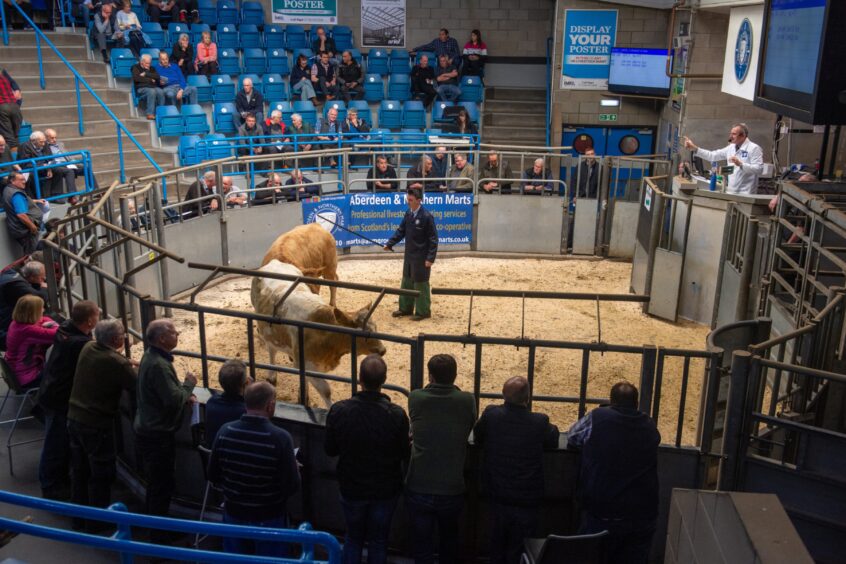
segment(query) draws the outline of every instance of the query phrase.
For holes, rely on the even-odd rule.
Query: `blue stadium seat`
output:
[[[201,106],[197,104],[184,104],[181,108],[181,115],[183,119],[183,125],[185,134],[205,134],[209,132],[209,126],[207,117]]]
[[[264,13],[262,4],[260,2],[250,1],[244,1],[241,5],[241,24],[249,24],[259,26],[264,26]]]
[[[316,110],[312,102],[307,100],[305,101],[297,100],[292,103],[293,112],[301,115],[304,122],[309,123],[313,126],[316,124],[317,118]]]
[[[217,133],[206,136],[204,140],[207,159],[212,160],[233,157],[233,149],[232,142],[227,139],[224,134]]]
[[[240,59],[237,51],[230,48],[225,48],[218,51],[218,61],[219,71],[221,74],[232,75],[237,75],[241,73]]]
[[[33,130],[32,124],[25,121],[21,123],[21,126],[19,131],[19,135],[18,139],[20,144],[27,142]]]
[[[385,98],[384,85],[382,78],[379,74],[367,74],[365,78],[364,87],[364,99],[369,102],[377,102],[381,101]]]
[[[410,75],[406,74],[391,74],[389,78],[387,98],[393,100],[406,101],[411,99],[411,92]]]
[[[367,74],[374,74],[385,75],[389,74],[389,56],[386,50],[379,48],[372,48],[367,55]]]
[[[459,103],[459,105],[463,106],[467,111],[470,121],[477,124],[479,123],[480,116],[480,112],[478,106],[475,102],[465,101]]]
[[[394,143],[395,139],[393,133],[390,129],[379,127],[381,128],[371,129],[370,140],[373,143],[380,143],[389,145]]]
[[[366,100],[351,100],[347,105],[348,109],[355,108],[358,112],[359,116],[369,125],[372,127],[374,123],[372,110]]]
[[[212,32],[208,23],[196,23],[191,25],[190,31],[192,44],[196,46],[198,44],[202,41],[202,32]],[[212,39],[214,42],[214,35],[212,35]],[[207,21],[204,17],[203,21]]]
[[[434,52],[428,51],[420,51],[416,52],[415,59],[415,64],[419,63],[420,59],[423,55],[426,55],[428,59],[428,63],[429,67],[437,68],[438,62]]]
[[[344,50],[350,49],[354,47],[352,30],[347,26],[339,25],[335,25],[332,30],[332,38],[334,39],[337,49],[342,52]]]
[[[410,55],[406,49],[393,49],[390,54],[390,70],[391,74],[408,74],[411,70],[411,66]]]
[[[290,96],[288,90],[288,86],[280,74],[270,74],[264,74],[262,81],[262,93],[265,100],[289,100]]]
[[[217,16],[217,7],[214,0],[198,0],[198,11],[203,24],[192,24],[192,30],[198,26],[196,25],[215,25],[218,23]]]
[[[433,125],[437,122],[444,122],[449,123],[453,121],[452,119],[444,119],[444,109],[447,107],[453,106],[456,104],[453,102],[443,101],[437,100],[439,101],[435,101],[432,107],[432,119]]]
[[[292,59],[295,63],[301,54],[306,56],[310,65],[311,63],[312,65],[315,54],[310,48],[298,48],[293,50]]]
[[[324,105],[323,111],[323,115],[326,116],[329,109],[333,108],[338,111],[338,116],[337,118],[338,122],[342,122],[346,119],[347,109],[345,102],[342,100],[333,100],[331,101],[327,101]]]
[[[291,124],[290,116],[295,113],[291,103],[287,101],[276,101],[270,103],[268,107],[268,117],[272,111],[277,110],[282,111],[282,120],[286,127],[290,126]]]
[[[267,72],[278,74],[282,76],[288,76],[290,73],[290,67],[287,52],[282,48],[272,48],[268,47],[267,52],[267,62],[266,66]]]
[[[203,75],[188,75],[186,79],[187,84],[196,88],[197,92],[197,103],[207,103],[212,101],[212,88],[207,77]]]
[[[184,126],[183,119],[178,109],[174,106],[158,106],[156,109],[155,118],[158,134],[163,137],[168,136],[179,136],[183,134],[184,130]]]
[[[348,48],[350,49],[347,49],[350,53],[352,57],[359,65],[363,65],[363,57],[361,53],[358,49],[352,48]]]
[[[302,25],[289,24],[286,29],[286,49],[293,51],[297,49],[304,49],[309,47],[309,46],[306,36],[305,30]]]
[[[240,41],[240,46],[242,49],[253,48],[263,48],[262,36],[255,24],[246,24],[242,23],[238,28]]]
[[[405,101],[403,105],[402,122],[402,127],[405,128],[424,129],[426,126],[426,111],[421,101],[415,100]]]
[[[145,54],[150,56],[152,60],[152,66],[158,65],[158,60],[160,49],[155,47],[149,47],[147,48],[143,48],[139,51],[141,55],[145,55]]]
[[[137,17],[140,23],[145,23],[149,21],[149,17],[145,9],[139,5],[133,5],[132,9],[131,11],[136,14]]]
[[[417,128],[402,128],[400,132],[399,142],[406,144],[420,145],[424,145],[428,143],[428,137],[426,133]],[[415,158],[419,158],[419,156],[415,156]]]
[[[151,22],[146,22],[141,24],[141,31],[150,37],[151,47],[155,47],[161,49],[166,47],[166,40],[164,31],[159,23]]]
[[[239,15],[237,3],[233,0],[218,0],[217,5],[217,21],[218,25],[223,24],[238,24]]]
[[[274,49],[285,49],[285,32],[283,26],[276,24],[264,26],[264,47],[269,50]]]
[[[254,48],[244,49],[243,64],[244,72],[250,74],[262,74],[266,72],[267,62],[266,52],[262,49]]]
[[[239,39],[237,27],[233,24],[221,24],[217,26],[216,35],[216,42],[218,49],[239,49]]]
[[[131,69],[137,62],[137,60],[130,49],[126,48],[115,48],[111,50],[110,55],[111,60],[110,62],[112,73],[115,78],[131,78]]]
[[[463,76],[460,80],[459,86],[461,91],[459,101],[465,102],[481,103],[483,99],[483,87],[480,77],[476,76]]]
[[[168,24],[167,33],[167,46],[171,47],[177,44],[180,35],[184,33],[189,35],[189,39],[191,34],[189,25],[186,23],[172,22]]]
[[[213,118],[214,131],[217,133],[236,133],[237,129],[234,124],[233,117],[237,110],[236,109],[234,103],[229,102],[225,103],[214,103]]]
[[[402,124],[402,109],[401,102],[397,100],[385,100],[380,103],[378,118],[379,124],[379,128],[386,129],[399,129]]]
[[[229,75],[220,74],[211,76],[212,99],[214,103],[225,102],[234,102],[236,92],[235,89],[235,85],[232,81]]]
[[[200,139],[199,135],[184,135],[179,139],[178,153],[181,166],[189,166],[197,164],[205,160],[205,151],[199,147]]]

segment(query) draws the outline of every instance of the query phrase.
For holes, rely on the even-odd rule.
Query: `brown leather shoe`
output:
[[[401,310],[397,310],[393,312],[392,311],[392,316],[394,317],[398,317],[409,316],[413,314],[410,312],[405,312]]]
[[[151,114],[147,114],[146,117],[147,120],[155,120],[155,115]]]

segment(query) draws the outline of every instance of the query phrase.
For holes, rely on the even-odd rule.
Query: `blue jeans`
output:
[[[360,564],[365,543],[368,547],[367,564],[383,564],[387,562],[387,548],[392,518],[397,502],[397,497],[381,500],[348,500],[341,497],[341,503],[343,508],[347,529],[343,551],[343,564]]]
[[[454,564],[459,562],[459,527],[460,517],[464,504],[464,495],[431,495],[406,492],[406,505],[409,513],[412,542],[412,554],[416,564],[434,564],[434,533],[437,526],[439,541],[438,560],[439,564]]]
[[[444,84],[437,87],[436,89],[438,96],[441,100],[450,101],[457,101],[461,93],[461,89],[457,86],[448,84]]]
[[[656,519],[636,520],[606,520],[595,517],[586,512],[583,516],[579,534],[590,534],[608,530],[610,534],[606,542],[606,564],[647,564],[656,527]]]
[[[223,552],[234,554],[251,554],[260,556],[285,557],[289,555],[288,543],[261,541],[243,538],[223,537]],[[224,511],[224,523],[234,525],[242,525],[260,528],[288,528],[287,516],[280,517],[263,521],[246,521],[235,518]]]
[[[302,101],[309,100],[316,97],[316,94],[311,82],[307,80],[302,80],[290,88],[293,94],[299,94]]]
[[[136,90],[139,104],[143,103],[145,107],[145,111],[147,115],[155,115],[155,111],[157,106],[165,104],[165,95],[163,89],[156,87],[143,87]]]
[[[46,497],[55,492],[57,488],[68,482],[69,474],[70,450],[70,440],[67,427],[67,410],[54,410],[41,406],[45,416],[45,433],[38,473],[42,491]]]
[[[163,90],[167,105],[175,105],[178,92],[181,89],[179,85],[174,84],[166,86],[161,90]],[[187,86],[182,88],[183,92],[182,99],[182,104],[197,104],[197,89],[193,86]]]

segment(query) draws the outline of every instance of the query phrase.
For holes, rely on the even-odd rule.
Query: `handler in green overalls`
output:
[[[416,300],[406,296],[399,296],[399,309],[391,314],[395,317],[412,315],[411,319],[417,321],[431,317],[431,301],[429,280],[432,266],[436,258],[438,243],[438,236],[434,218],[422,205],[422,189],[414,187],[407,189],[406,199],[409,207],[398,229],[385,245],[384,250],[391,251],[393,246],[405,238],[405,250],[401,288],[419,290],[419,296]]]

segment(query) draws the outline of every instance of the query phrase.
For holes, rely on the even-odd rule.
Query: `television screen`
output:
[[[670,78],[666,73],[667,50],[660,49],[612,48],[611,52],[608,88],[609,92],[627,94],[662,97],[668,97],[670,92]]]

